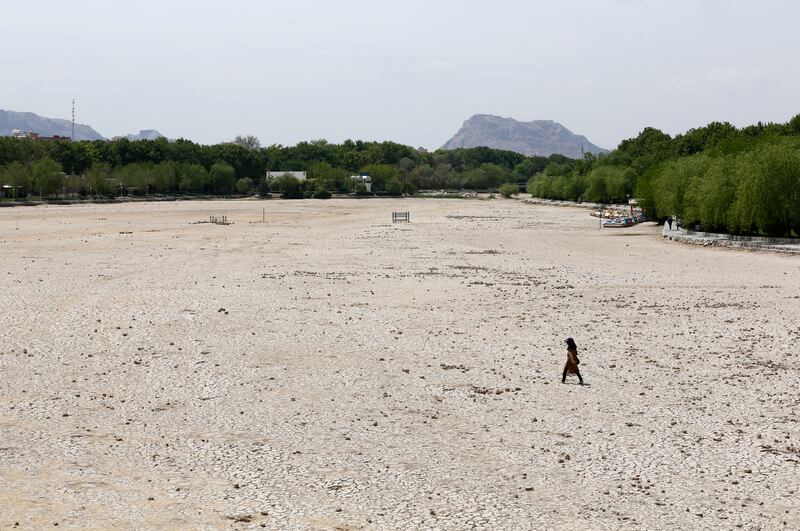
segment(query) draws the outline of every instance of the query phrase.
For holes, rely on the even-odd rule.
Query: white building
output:
[[[285,175],[289,175],[293,176],[299,180],[303,181],[307,179],[307,171],[278,171],[274,172],[270,171],[266,171],[266,178],[267,180],[284,176]]]
[[[368,193],[371,193],[371,189],[372,183],[371,176],[368,174],[362,174],[358,175],[354,175],[350,177],[353,180],[358,183],[364,184]]]

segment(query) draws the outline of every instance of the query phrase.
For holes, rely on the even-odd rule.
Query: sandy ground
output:
[[[800,394],[798,390],[800,323],[800,258],[666,243],[655,225],[603,231],[585,210],[531,205],[511,200],[377,200],[192,202],[14,208],[0,210],[0,528],[79,528],[461,529],[800,528]],[[567,335],[578,341],[586,386],[559,383]],[[412,224],[391,224],[391,210],[411,210]],[[211,215],[228,215],[233,225],[196,224]],[[266,205],[268,223],[257,223]]]

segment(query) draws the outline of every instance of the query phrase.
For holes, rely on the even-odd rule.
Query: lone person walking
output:
[[[578,358],[577,347],[573,339],[569,337],[565,342],[567,346],[567,359],[563,370],[562,379],[562,383],[565,383],[566,379],[568,373],[577,375],[580,385],[583,385],[583,380],[578,367],[580,362]]]

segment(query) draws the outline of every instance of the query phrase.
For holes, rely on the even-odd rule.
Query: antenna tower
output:
[[[71,141],[75,141],[75,100],[73,97],[72,102],[72,124]]]

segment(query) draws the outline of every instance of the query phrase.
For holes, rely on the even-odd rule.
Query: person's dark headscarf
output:
[[[573,338],[567,338],[565,342],[567,345],[569,349],[573,349],[577,350],[577,347]]]

